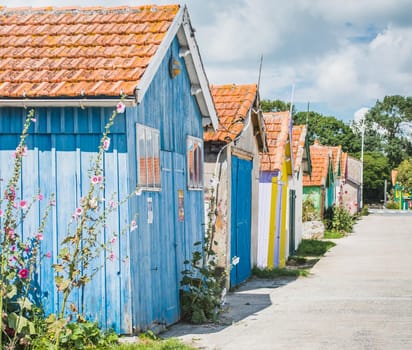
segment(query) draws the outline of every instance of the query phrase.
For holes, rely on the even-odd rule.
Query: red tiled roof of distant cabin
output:
[[[299,171],[300,167],[301,167],[304,153],[307,129],[305,125],[295,125],[292,129],[292,152],[294,159],[294,167],[296,172]]]
[[[288,111],[283,112],[275,112],[263,113],[266,135],[268,153],[260,153],[260,171],[271,171],[280,170],[285,156],[285,148],[289,135],[289,131],[290,115]]]
[[[340,144],[339,146],[326,146],[324,147],[329,147],[332,153],[333,170],[334,174],[338,175],[339,166],[341,161],[341,157],[342,151]]]
[[[251,109],[256,98],[257,90],[257,85],[255,84],[241,85],[230,84],[218,86],[211,84],[211,91],[218,117],[219,123],[217,131],[206,131],[204,134],[204,141],[219,141],[230,142],[240,134],[244,127],[248,112]]]
[[[319,144],[317,140],[316,140],[314,145],[310,145],[310,151],[312,171],[311,176],[307,175],[304,175],[303,180],[303,186],[324,186],[328,175],[329,165],[329,159],[332,150],[327,146],[323,146]]]
[[[102,7],[24,8],[1,8],[0,16],[0,96],[13,98],[25,96],[30,97],[118,96],[122,93],[132,95],[151,59],[157,50],[179,9],[179,5],[157,6],[130,7],[126,6],[107,8]]]
[[[341,157],[341,178],[346,179],[347,175],[348,157],[348,153],[346,152],[342,152]]]

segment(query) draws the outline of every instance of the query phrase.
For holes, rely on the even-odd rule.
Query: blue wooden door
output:
[[[180,263],[178,251],[179,243],[182,238],[182,225],[179,225],[177,213],[177,188],[184,189],[184,169],[181,169],[183,165],[178,154],[165,151],[161,151],[161,158],[162,190],[161,192],[159,225],[161,229],[152,231],[153,234],[158,235],[154,241],[153,250],[152,254],[158,254],[159,261],[152,266],[151,273],[152,277],[156,282],[152,286],[152,298],[154,315],[152,323],[160,325],[169,325],[178,321],[179,317],[179,270],[177,266]]]
[[[231,210],[231,262],[235,256],[239,258],[239,262],[231,268],[230,281],[231,286],[235,286],[246,280],[251,274],[251,211],[252,189],[252,161],[245,160],[234,156],[232,158],[232,174],[231,179],[232,183],[231,190],[231,201],[232,205]]]

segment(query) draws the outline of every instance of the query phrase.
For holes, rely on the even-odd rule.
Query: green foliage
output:
[[[398,172],[396,180],[407,192],[411,192],[412,190],[412,158],[411,158],[403,160],[398,167]]]
[[[306,124],[306,120],[308,119],[308,132],[309,144],[313,144],[316,138],[321,145],[336,146],[342,145],[342,151],[353,153],[359,152],[361,149],[361,140],[360,136],[355,134],[350,126],[342,121],[332,116],[325,116],[319,113],[311,111],[308,116],[306,112],[298,112],[293,117],[295,126],[296,125]]]
[[[345,236],[344,234],[339,232],[328,230],[327,229],[324,233],[324,239],[339,239]]]
[[[176,339],[172,338],[163,340],[159,339],[154,339],[156,340],[145,338],[141,338],[139,342],[137,343],[124,344],[114,345],[107,348],[107,350],[150,350],[148,349],[155,350],[194,350],[195,348],[185,344]]]
[[[365,117],[365,150],[379,152],[386,155],[389,163],[392,168],[396,167],[403,160],[412,156],[412,143],[410,138],[407,133],[407,129],[404,125],[412,123],[412,97],[407,97],[396,95],[393,96],[385,96],[383,101],[377,101],[374,107],[369,110]]]
[[[281,277],[296,277],[303,276],[305,277],[309,275],[309,272],[305,269],[301,269],[279,268],[274,268],[270,269],[268,268],[262,269],[255,266],[252,270],[253,275],[260,278],[267,279],[271,279]]]
[[[332,217],[330,222],[329,223],[328,228],[333,231],[341,234],[345,234],[351,232],[354,224],[353,218],[348,210],[342,206],[334,206],[332,209]]]
[[[314,204],[312,198],[309,196],[303,201],[302,206],[302,218],[303,222],[317,220],[319,220],[319,213]]]
[[[327,251],[336,245],[335,243],[328,241],[313,240],[309,240],[303,239],[300,244],[296,252],[296,255],[301,256],[320,256],[324,255]]]
[[[276,112],[289,111],[290,109],[290,103],[279,100],[266,100],[264,99],[260,101],[260,106],[263,112]],[[295,112],[295,109],[293,105],[292,110],[292,116]]]
[[[391,201],[387,201],[385,206],[387,210],[388,209],[396,209],[396,210],[400,209],[400,204],[399,202]]]
[[[100,330],[97,323],[86,321],[80,317],[74,322],[69,322],[66,320],[57,318],[53,315],[52,315],[46,319],[41,333],[39,333],[32,343],[30,349],[34,350],[53,349],[57,349],[56,345],[57,341],[59,345],[58,349],[66,350],[77,349],[81,350],[94,349],[106,349],[110,346],[118,343],[118,337],[116,333],[111,331],[105,333]]]
[[[183,276],[181,283],[180,295],[181,305],[181,315],[182,319],[195,324],[199,324],[207,322],[216,322],[221,311],[222,307],[222,295],[226,278],[226,272],[216,266],[216,254],[212,246],[217,244],[214,240],[214,234],[215,230],[214,225],[215,205],[214,190],[212,187],[208,219],[208,224],[204,242],[196,242],[194,247],[202,247],[202,249],[193,252],[191,261],[185,261],[185,268],[182,272]]]
[[[364,189],[363,193],[364,197],[364,202],[369,203],[378,203],[383,200],[384,194],[384,182],[385,178],[390,184],[390,168],[387,157],[382,154],[378,152],[364,152],[364,162],[363,181]]]

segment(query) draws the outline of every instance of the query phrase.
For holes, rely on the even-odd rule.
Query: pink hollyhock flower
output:
[[[55,200],[50,200],[49,205],[51,206],[55,206],[56,203]]]
[[[20,203],[20,207],[21,209],[25,209],[27,206],[27,201],[23,200],[21,200]]]
[[[30,248],[27,244],[25,247],[25,252],[28,253],[29,253],[30,249]]]
[[[27,277],[28,279],[29,273],[28,269],[24,268],[20,270],[19,269],[18,276],[22,279],[26,279]]]
[[[125,104],[121,102],[119,102],[116,107],[117,114],[118,113],[124,113],[125,109]]]
[[[116,258],[116,254],[113,252],[112,251],[109,255],[109,259],[110,261],[114,261]]]
[[[39,240],[40,241],[44,239],[42,238],[44,238],[42,233],[37,233],[36,236],[37,240]]]
[[[131,226],[130,231],[133,231],[137,229],[137,224],[135,220],[132,220],[130,226]]]
[[[0,209],[0,218],[3,214],[3,211],[4,210]]]
[[[51,252],[50,251],[45,254],[45,255],[47,258],[51,258],[52,256]]]
[[[103,142],[103,148],[106,152],[109,148],[110,146],[110,140],[111,142],[110,138],[106,138]]]
[[[100,175],[93,175],[91,179],[91,183],[96,184],[101,183],[103,181],[103,177]]]
[[[117,207],[117,203],[115,201],[111,200],[110,199],[109,204],[110,208],[116,208]]]
[[[13,228],[9,228],[7,231],[7,237],[10,239],[14,239],[15,237],[15,233]]]
[[[109,241],[109,243],[113,244],[117,241],[117,237],[113,236]]]
[[[34,124],[37,120],[36,118],[31,118],[31,120]]]
[[[76,208],[75,212],[75,216],[80,216],[82,214],[83,210],[81,207],[77,207],[79,208]]]
[[[43,200],[43,196],[40,192],[38,195],[38,199],[39,201]]]

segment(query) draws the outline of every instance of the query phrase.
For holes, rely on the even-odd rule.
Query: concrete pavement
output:
[[[180,324],[174,326],[162,336],[175,336],[199,348],[206,349],[340,349],[412,349],[412,216],[393,215],[389,216],[375,214],[363,218],[356,224],[354,233],[347,237],[336,241],[337,245],[312,268],[310,277],[269,281],[253,279],[236,292],[228,296],[229,311],[223,318],[224,325],[195,326]]]

